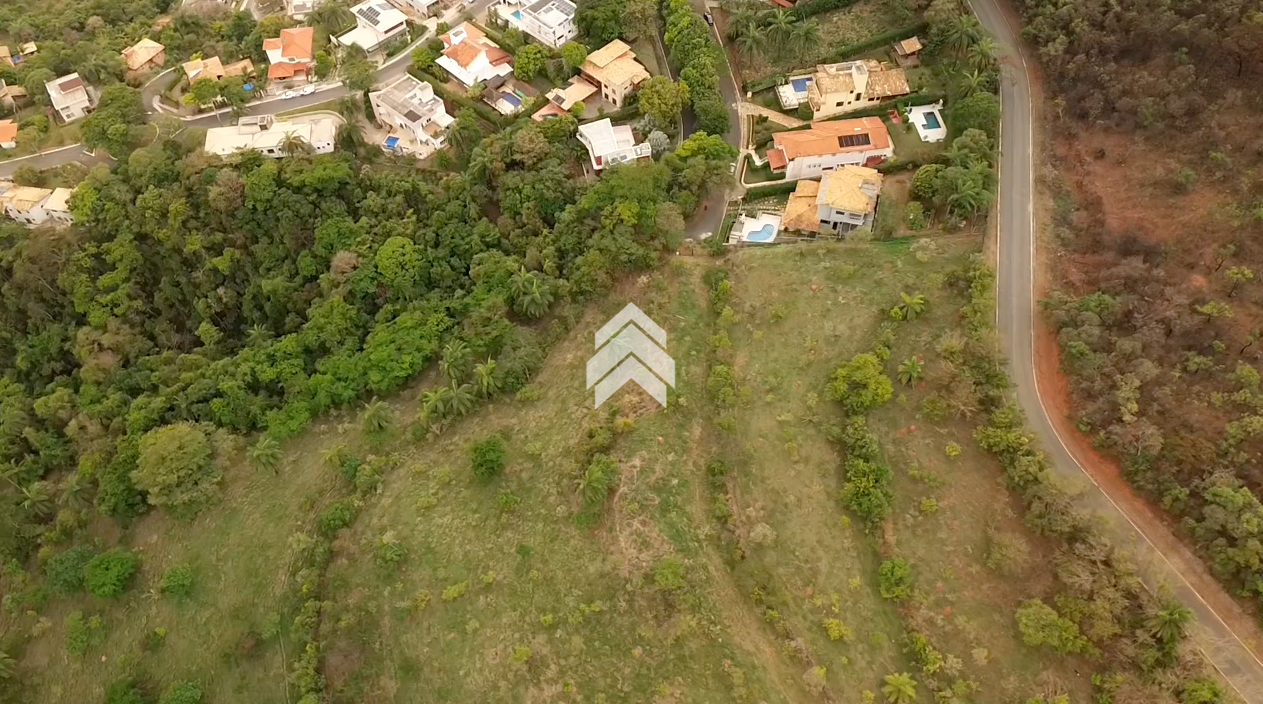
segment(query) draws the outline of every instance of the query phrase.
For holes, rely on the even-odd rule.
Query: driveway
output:
[[[1205,655],[1246,702],[1263,702],[1263,664],[1246,643],[1260,644],[1259,630],[1205,570],[1202,562],[1176,538],[1159,518],[1137,508],[1135,499],[1124,489],[1097,484],[1064,442],[1042,402],[1035,369],[1037,239],[1035,229],[1034,155],[1038,153],[1033,121],[1031,75],[1010,17],[995,0],[970,0],[981,22],[995,37],[1001,49],[1002,71],[1001,90],[1002,112],[999,179],[997,267],[998,287],[997,319],[1018,400],[1032,430],[1036,432],[1056,471],[1082,486],[1085,476],[1095,488],[1084,493],[1081,500],[1108,520],[1117,544],[1134,551],[1140,576],[1151,589],[1163,584],[1196,615],[1195,641]]]

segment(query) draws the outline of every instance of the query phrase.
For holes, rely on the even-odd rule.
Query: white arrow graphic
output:
[[[587,384],[589,388],[596,386],[595,401],[597,408],[627,382],[635,382],[662,406],[666,405],[667,385],[674,386],[675,376],[675,363],[659,345],[666,345],[666,332],[632,304],[630,304],[597,332],[595,337],[598,351],[587,363]]]

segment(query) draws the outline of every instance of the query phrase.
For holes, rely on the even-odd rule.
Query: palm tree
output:
[[[22,498],[20,506],[34,516],[41,518],[45,517],[52,513],[54,506],[54,502],[47,482],[39,481],[21,489]]]
[[[514,308],[517,313],[529,318],[539,318],[547,312],[553,301],[553,295],[550,288],[546,284],[542,283],[538,275],[533,272],[524,277],[520,282],[514,282],[515,295]]]
[[[296,155],[310,153],[311,147],[309,143],[301,137],[295,134],[288,134],[281,142],[279,146],[280,152],[289,158]]]
[[[468,345],[460,339],[454,339],[444,346],[439,363],[440,371],[454,384],[462,381],[468,370],[470,351]]]
[[[337,34],[355,22],[354,17],[344,4],[336,3],[323,3],[316,6],[308,16],[308,25],[313,26],[318,26],[326,30],[330,34]]]
[[[441,386],[422,394],[422,409],[427,418],[442,418],[448,415],[451,409],[452,391],[449,387]]]
[[[972,94],[983,88],[989,80],[989,76],[980,70],[972,70],[963,74],[964,85],[966,94]]]
[[[345,459],[345,452],[347,448],[344,444],[337,444],[325,450],[322,454],[322,460],[326,466],[332,469],[339,470],[342,466]]]
[[[819,22],[813,18],[808,18],[797,23],[790,29],[789,40],[789,45],[796,53],[801,54],[805,53],[820,42],[821,34]]]
[[[16,662],[6,651],[0,651],[0,680],[9,680],[13,678],[16,673]]]
[[[374,399],[366,405],[362,418],[363,428],[366,433],[372,435],[382,435],[393,426],[394,418],[392,409],[380,400]]]
[[[746,3],[744,3],[736,9],[730,12],[727,24],[726,35],[728,39],[735,41],[741,37],[758,33],[758,30],[764,19],[765,14]]]
[[[362,98],[357,95],[348,95],[338,100],[336,111],[345,119],[348,124],[354,124],[364,112],[364,104]]]
[[[966,49],[966,59],[970,66],[979,72],[988,68],[995,62],[998,51],[998,46],[994,39],[988,36],[980,36]]]
[[[256,323],[248,329],[246,338],[248,346],[260,346],[273,338],[272,333],[266,326]]]
[[[763,48],[763,36],[757,32],[749,34],[743,34],[733,41],[740,55],[748,59],[762,52]]]
[[[362,134],[358,128],[353,124],[349,123],[338,126],[335,139],[339,149],[359,156],[368,153],[365,148],[367,146]]]
[[[92,489],[90,481],[81,472],[75,471],[68,476],[62,484],[58,501],[60,505],[72,509],[84,509],[92,504]]]
[[[495,375],[497,366],[494,359],[488,358],[485,363],[479,364],[475,367],[475,374],[480,392],[485,397],[489,397],[499,390],[500,386],[500,381]]]
[[[261,469],[265,469],[275,474],[280,462],[282,454],[280,444],[274,439],[267,435],[262,435],[256,443],[249,448],[248,455],[252,464]]]
[[[466,383],[458,385],[453,384],[451,391],[450,407],[453,414],[457,416],[463,416],[469,413],[475,408],[477,404],[474,385]]]
[[[1187,625],[1192,619],[1193,614],[1188,608],[1178,601],[1171,600],[1165,603],[1159,611],[1148,618],[1146,624],[1151,634],[1166,646],[1174,645],[1184,636]]]
[[[919,355],[915,356],[902,361],[897,368],[897,374],[898,378],[902,384],[907,385],[917,382],[924,378],[924,365]]]
[[[926,297],[920,293],[911,295],[901,291],[900,294],[901,302],[897,307],[901,312],[903,320],[913,320],[925,311],[926,303]]]
[[[982,185],[970,179],[958,183],[956,190],[949,195],[946,202],[949,209],[954,213],[968,217],[976,214],[987,207],[989,203],[989,194]]]
[[[882,691],[887,701],[891,704],[909,704],[915,700],[917,683],[909,673],[896,673],[885,676]]]
[[[972,15],[962,14],[948,24],[945,30],[944,35],[948,46],[959,54],[965,53],[969,47],[978,41],[982,35],[979,23]]]
[[[772,13],[767,22],[767,30],[778,50],[783,49],[789,45],[795,21],[795,16],[789,9],[778,9]]]

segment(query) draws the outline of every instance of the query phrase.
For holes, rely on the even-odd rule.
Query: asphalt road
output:
[[[1109,495],[1110,489],[1096,484],[1061,439],[1041,399],[1035,369],[1037,239],[1035,228],[1034,158],[1036,143],[1032,108],[1031,73],[1019,47],[1016,30],[995,0],[970,0],[981,22],[996,38],[1002,53],[1001,101],[1002,107],[998,208],[999,232],[997,251],[998,303],[997,320],[1019,403],[1057,471],[1080,485],[1085,476],[1097,490],[1086,490],[1081,500],[1105,517],[1111,527],[1135,555],[1141,577],[1150,588],[1167,585],[1175,597],[1192,609],[1196,617],[1196,640],[1204,655],[1247,702],[1263,702],[1263,665],[1245,644],[1254,638],[1253,623],[1237,614],[1221,614],[1207,602],[1232,605],[1226,593],[1202,594],[1219,586],[1190,573],[1202,567],[1168,531],[1164,525],[1128,509],[1126,497]]]
[[[100,163],[112,164],[113,160],[102,151],[95,154],[90,154],[84,151],[82,145],[76,144],[33,155],[0,161],[0,178],[10,178],[20,167],[28,165],[42,170],[76,162],[90,167]]]
[[[713,193],[703,200],[701,207],[687,227],[686,234],[691,239],[699,239],[710,233],[718,233],[721,227],[727,203],[739,187],[734,184],[733,188],[720,193]],[[730,113],[730,127],[724,138],[727,143],[740,150],[742,125],[738,105],[738,86],[729,66],[726,61],[719,72],[719,86]],[[691,0],[696,12],[706,14],[709,10],[706,0]],[[716,27],[712,27],[712,33],[718,43],[723,46],[723,37]],[[686,133],[691,134],[696,129],[691,120],[684,125]],[[691,113],[687,113],[685,118],[691,118]]]

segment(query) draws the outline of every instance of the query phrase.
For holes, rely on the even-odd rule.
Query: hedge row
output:
[[[688,87],[691,106],[698,129],[712,135],[726,135],[732,125],[728,107],[719,87],[719,72],[725,69],[722,51],[709,26],[687,0],[665,0],[662,5],[665,26],[664,39],[671,60],[679,69],[680,81]]]
[[[805,19],[822,13],[845,8],[859,1],[857,0],[807,0],[809,1],[795,5],[794,12],[800,19]]]
[[[751,187],[746,189],[744,198],[751,199],[793,193],[796,189],[797,181],[783,181],[768,185]]]

